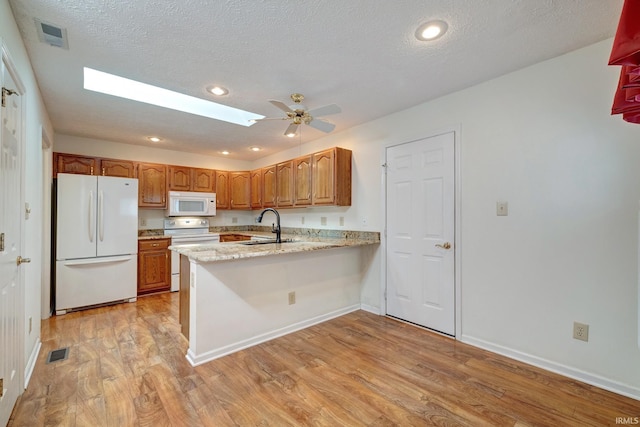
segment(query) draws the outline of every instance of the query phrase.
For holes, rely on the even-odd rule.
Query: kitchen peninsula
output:
[[[183,333],[189,342],[187,358],[192,365],[198,365],[214,359],[350,312],[360,308],[361,282],[380,241],[379,232],[338,232],[331,230],[302,231],[298,229],[283,233],[283,243],[235,242],[169,248],[181,254],[180,319]],[[266,234],[251,232],[255,235]]]

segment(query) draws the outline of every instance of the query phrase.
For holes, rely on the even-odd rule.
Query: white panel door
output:
[[[21,294],[21,274],[17,259],[21,254],[21,197],[20,193],[21,183],[21,140],[22,118],[21,97],[16,94],[11,94],[6,90],[17,91],[16,85],[7,70],[3,51],[2,69],[0,73],[4,104],[0,109],[0,120],[2,124],[2,130],[0,142],[0,383],[0,426],[6,425],[15,403],[21,391],[22,363],[22,325],[21,321],[24,303]]]
[[[387,172],[386,179],[386,217],[387,241],[386,260],[387,314],[451,335],[455,335],[455,290],[454,239],[455,231],[454,132],[387,148],[386,153]]]
[[[61,174],[57,174],[56,250],[56,259],[69,259],[88,258],[96,256],[97,215],[97,177],[93,176],[74,174]]]
[[[138,179],[99,176],[98,181],[97,206],[97,257],[137,253],[138,221]]]

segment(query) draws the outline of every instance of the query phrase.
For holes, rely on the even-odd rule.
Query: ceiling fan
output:
[[[314,128],[326,133],[330,132],[335,128],[334,124],[327,122],[317,117],[340,113],[342,109],[334,103],[310,110],[308,110],[301,103],[304,98],[303,94],[294,93],[290,96],[294,104],[289,106],[282,102],[275,100],[268,101],[273,105],[286,113],[286,117],[259,119],[262,120],[290,120],[291,123],[283,134],[289,137],[295,136],[298,130],[298,126],[304,123]]]

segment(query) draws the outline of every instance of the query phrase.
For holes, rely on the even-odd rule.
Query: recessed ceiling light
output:
[[[263,119],[264,116],[224,105],[139,82],[89,68],[84,67],[84,88],[90,90],[140,102],[210,118],[244,126],[252,126],[251,119]]]
[[[221,154],[225,155],[229,155],[230,153],[229,151],[225,150],[224,150],[220,152],[222,153]]]
[[[290,132],[286,134],[287,137],[292,138],[296,136],[296,133],[294,132]]]
[[[154,136],[149,136],[151,137],[147,137],[147,139],[153,142],[158,142],[162,141],[162,139],[158,137]]]
[[[249,150],[256,152],[261,151],[261,148],[256,146],[252,146],[248,148],[251,149]]]
[[[211,86],[207,88],[207,91],[217,96],[221,96],[226,95],[230,92],[225,88],[221,86]]]
[[[416,31],[415,35],[417,39],[423,41],[427,41],[434,40],[444,35],[448,28],[448,24],[441,20],[432,20],[420,25]]]

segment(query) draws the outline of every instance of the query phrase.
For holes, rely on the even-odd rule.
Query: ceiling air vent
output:
[[[67,30],[54,24],[44,22],[36,18],[35,21],[39,38],[41,42],[46,43],[53,46],[59,47],[64,49],[68,49]]]

